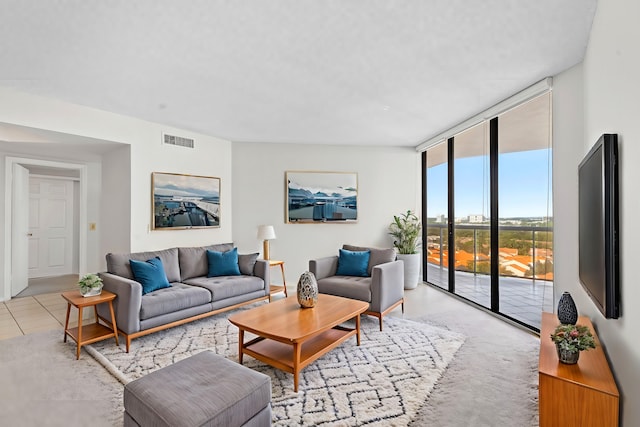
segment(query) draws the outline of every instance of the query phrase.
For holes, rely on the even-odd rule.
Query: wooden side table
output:
[[[79,359],[81,348],[84,345],[92,343],[113,337],[115,338],[116,345],[119,345],[118,338],[117,328],[112,301],[116,298],[116,294],[103,290],[100,295],[89,297],[82,296],[78,290],[61,293],[62,297],[66,300],[68,304],[67,308],[64,333],[64,342],[67,342],[67,336],[71,337],[77,344],[76,359]],[[112,328],[100,324],[97,309],[97,304],[107,303],[110,311]],[[93,306],[96,319],[97,322],[82,326],[83,312],[83,308]],[[71,307],[72,305],[78,309],[78,326],[74,328],[69,328],[69,320]]]
[[[284,261],[276,260],[267,260],[269,263],[269,267],[280,266],[281,274],[282,274],[283,286],[276,285],[270,284],[270,301],[272,295],[279,292],[284,292],[286,298],[288,296],[286,286],[285,276],[284,269]]]

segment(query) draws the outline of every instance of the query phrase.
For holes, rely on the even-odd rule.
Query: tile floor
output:
[[[62,332],[64,327],[67,305],[66,301],[60,296],[61,292],[50,293],[13,299],[4,303],[0,303],[0,340],[47,330],[58,329]],[[70,325],[77,326],[78,311],[73,306],[70,315]],[[95,321],[93,310],[84,310],[83,317],[88,322]]]

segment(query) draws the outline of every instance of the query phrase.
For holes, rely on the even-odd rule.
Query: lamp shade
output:
[[[271,240],[276,238],[274,227],[270,225],[260,225],[258,228],[257,237],[258,239],[263,240]]]

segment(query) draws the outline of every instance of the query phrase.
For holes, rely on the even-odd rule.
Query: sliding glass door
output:
[[[453,136],[454,206],[453,234],[455,251],[451,251],[455,261],[455,293],[483,306],[489,308],[491,303],[490,250],[490,235],[487,227],[490,221],[489,204],[490,200],[489,185],[489,143],[487,122],[484,122]]]
[[[448,289],[448,235],[447,231],[448,215],[448,143],[443,142],[430,149],[429,154],[426,158],[425,170],[426,178],[426,224],[424,228],[426,243],[425,248],[426,264],[425,275],[428,282],[444,289]]]
[[[539,329],[542,311],[553,311],[553,221],[551,201],[551,122],[550,113],[551,93],[546,93],[504,113],[465,130],[430,148],[423,153],[424,205],[426,225],[424,229],[425,255],[425,281],[534,329]]]
[[[498,117],[499,152],[498,159],[499,171],[498,178],[500,277],[500,312],[529,325],[539,325],[542,310],[553,312],[553,268],[551,184],[551,160],[552,156],[550,107],[551,95],[547,93],[502,114]]]

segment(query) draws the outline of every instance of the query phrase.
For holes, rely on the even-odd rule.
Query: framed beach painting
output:
[[[358,180],[357,173],[345,172],[323,172],[287,171],[285,178],[287,200],[286,198],[285,219],[286,223],[343,223],[356,222],[358,218],[357,200],[358,188]]]
[[[166,229],[182,229],[220,227],[220,178],[213,177],[153,172],[152,177],[152,226],[153,230]]]

